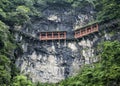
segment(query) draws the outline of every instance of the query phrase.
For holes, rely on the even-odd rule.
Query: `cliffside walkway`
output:
[[[107,22],[101,21],[103,22],[98,22],[88,25],[87,25],[84,27],[82,27],[76,30],[74,30],[74,37],[72,38],[68,38],[66,37],[67,33],[68,32],[62,31],[54,32],[56,31],[52,32],[40,32],[39,37],[36,37],[29,33],[24,32],[20,30],[14,29],[11,28],[10,30],[14,32],[16,32],[20,34],[24,37],[28,38],[32,40],[42,41],[46,41],[59,40],[57,41],[62,40],[75,40],[83,37],[96,32],[98,32],[102,29],[100,28],[113,27],[119,22],[120,22],[120,19],[115,19],[117,20],[112,20]]]

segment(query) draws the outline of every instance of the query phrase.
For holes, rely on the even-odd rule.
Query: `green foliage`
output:
[[[36,6],[41,6],[39,5],[46,7],[53,5],[52,6],[54,5],[52,4],[56,5],[57,3],[57,7],[59,5],[63,7],[69,7],[76,8],[80,8],[81,9],[87,5],[91,4],[89,3],[92,3],[87,0],[34,0],[34,2],[38,5]]]
[[[69,7],[77,9],[80,9],[84,11],[85,7],[91,4],[95,5],[96,11],[98,12],[97,17],[98,20],[103,20],[116,18],[120,18],[120,0],[94,0],[0,0],[0,86],[34,86],[31,81],[27,79],[28,78],[22,75],[19,75],[19,71],[16,67],[14,63],[14,60],[8,59],[10,58],[14,58],[13,51],[16,47],[13,37],[10,33],[8,29],[9,27],[7,26],[21,25],[23,24],[30,19],[30,16],[42,16],[42,10],[47,7],[52,6],[56,4],[60,7]],[[109,85],[115,86],[119,86],[120,84],[120,42],[114,41],[116,42],[105,42],[100,48],[102,52],[103,53],[99,54],[100,59],[99,62],[91,65],[84,66],[80,72],[77,76],[71,77],[56,84],[51,84],[47,83],[43,84],[44,83],[38,83],[37,86],[111,86]]]
[[[25,5],[24,2],[26,1],[22,2],[17,0],[1,0],[0,3],[0,13],[1,11],[0,15],[1,21],[2,21],[8,25],[13,26],[17,24],[17,25],[21,25],[27,21],[29,20],[29,14],[31,14],[31,8],[27,6],[29,5],[26,4],[30,3],[28,1]]]
[[[98,11],[97,18],[99,20],[105,20],[117,18],[120,18],[120,8],[119,10],[120,6],[120,0],[99,0],[101,1],[97,0],[96,0],[95,4],[96,2],[96,10]]]
[[[29,20],[29,16],[23,12],[12,12],[8,14],[8,21],[10,21],[10,23],[8,24],[13,25],[21,25],[27,21]]]
[[[6,18],[6,13],[2,10],[4,9],[0,9],[0,17],[2,18]]]
[[[77,8],[83,9],[86,6],[90,4],[87,0],[1,0],[0,3],[0,17],[1,21],[2,21],[8,25],[12,26],[17,25],[21,25],[25,23],[27,21],[29,21],[31,15],[32,16],[36,16],[41,17],[42,15],[42,11],[46,8],[50,6],[68,7]]]
[[[31,82],[32,81],[27,80],[26,78],[22,76],[18,76],[19,72],[19,71],[16,67],[14,63],[15,63],[14,54],[13,50],[17,47],[15,43],[14,38],[10,32],[9,29],[8,24],[10,27],[16,25],[21,25],[25,22],[29,20],[29,14],[31,14],[31,9],[33,8],[29,7],[30,5],[29,6],[30,1],[26,0],[26,2],[28,3],[24,4],[25,0],[22,1],[24,2],[20,2],[23,0],[0,0],[0,86],[13,86],[12,84],[13,80],[14,80],[14,86],[18,86],[18,85],[21,86],[33,86]],[[19,84],[17,85],[15,85],[15,84]],[[14,79],[16,79],[15,81]],[[10,58],[12,59],[9,59]]]
[[[0,86],[2,85],[6,86],[10,84],[11,75],[10,74],[10,59],[9,59],[5,56],[4,55],[0,55]]]
[[[38,82],[36,86],[57,86],[53,83],[40,83]]]
[[[0,41],[2,45],[1,47],[2,47],[0,50],[3,51],[5,52],[3,53],[7,53],[11,54],[12,50],[16,47],[15,46],[12,42],[12,36],[11,36],[9,31],[8,30],[9,27],[4,24],[4,23],[0,21]],[[11,40],[11,41],[10,42],[10,40]]]
[[[30,11],[30,9],[28,7],[24,6],[18,6],[16,10],[17,11],[23,13],[29,13]]]
[[[0,21],[0,86],[9,86],[11,84],[11,80],[14,76],[18,74],[18,72],[13,61],[8,58],[11,58],[9,57],[14,58],[13,51],[16,47],[16,45],[14,43],[13,37],[10,33],[8,29],[9,27],[4,23]],[[14,66],[14,70],[13,72],[13,68]]]
[[[69,79],[64,80],[59,83],[59,86],[119,86],[120,84],[120,61],[119,63],[120,59],[120,42],[116,41],[112,42],[108,41],[109,42],[104,42],[101,47],[102,47],[102,53],[99,55],[101,56],[100,59],[102,60],[97,63],[95,63],[93,67],[91,65],[83,67],[82,72],[80,72],[77,76],[68,78]]]
[[[31,81],[27,79],[28,78],[22,75],[17,75],[19,76],[14,77],[13,81],[14,79],[14,81],[12,86],[34,86]]]

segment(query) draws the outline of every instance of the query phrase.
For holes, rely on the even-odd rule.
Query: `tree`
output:
[[[13,84],[12,86],[34,86],[31,81],[27,79],[28,78],[22,75],[17,75],[19,76],[14,77],[13,81],[14,79]]]
[[[91,65],[87,65],[81,69],[83,70],[81,71],[80,72],[77,76],[71,77],[58,83],[60,86],[119,86],[120,84],[120,61],[119,63],[120,59],[120,42],[116,41],[112,42],[108,41],[101,44],[103,45],[100,46],[102,50],[102,53],[99,53],[101,61],[100,59],[99,62],[92,64],[95,66],[91,67]]]
[[[6,86],[10,85],[10,81],[11,77],[10,72],[10,59],[9,59],[5,56],[4,55],[0,55],[0,85],[2,86]]]
[[[120,18],[120,8],[119,10],[120,6],[120,0],[96,0],[95,4],[96,2],[96,10],[98,11],[97,18],[99,20],[106,20],[116,18]]]
[[[13,63],[10,58],[14,58],[13,51],[14,50],[16,46],[13,40],[13,37],[10,33],[8,29],[9,27],[4,23],[0,21],[0,86],[9,86],[11,83],[12,76],[13,78],[15,74],[13,76],[13,73],[16,73],[15,67],[14,67],[14,71],[12,70],[11,70],[13,66],[15,66],[15,64],[13,65],[10,64],[14,64]]]

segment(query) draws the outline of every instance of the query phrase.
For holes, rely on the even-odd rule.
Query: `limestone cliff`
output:
[[[98,60],[97,59],[96,54],[97,56],[96,46],[101,42],[107,40],[112,40],[119,39],[120,41],[120,35],[119,28],[115,28],[115,31],[110,29],[104,29],[101,24],[98,31],[100,32],[93,33],[87,36],[83,37],[79,39],[74,39],[74,29],[75,29],[88,23],[89,22],[93,21],[94,14],[92,7],[85,7],[89,10],[85,12],[87,13],[82,13],[82,11],[78,11],[74,9],[65,7],[54,7],[51,6],[49,7],[43,11],[44,18],[32,17],[30,22],[28,22],[21,28],[20,29],[21,33],[16,32],[15,35],[17,43],[18,41],[21,45],[23,50],[23,55],[17,58],[16,61],[16,65],[20,68],[21,72],[22,73],[28,76],[32,79],[33,82],[51,82],[55,83],[70,76],[74,75],[80,70],[81,66],[85,64],[89,64],[94,62]],[[38,37],[39,33],[39,32],[43,32],[46,31],[67,31],[67,40],[51,41],[40,41]],[[114,34],[110,33],[114,32]],[[25,35],[23,34],[27,34],[27,36]]]

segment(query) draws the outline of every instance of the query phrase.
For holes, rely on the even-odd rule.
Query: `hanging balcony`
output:
[[[66,39],[66,32],[40,32],[40,38],[39,36],[40,40],[57,40]]]
[[[84,36],[98,31],[98,24],[96,24],[83,28],[80,29],[75,31],[74,37],[76,38],[80,38]]]

